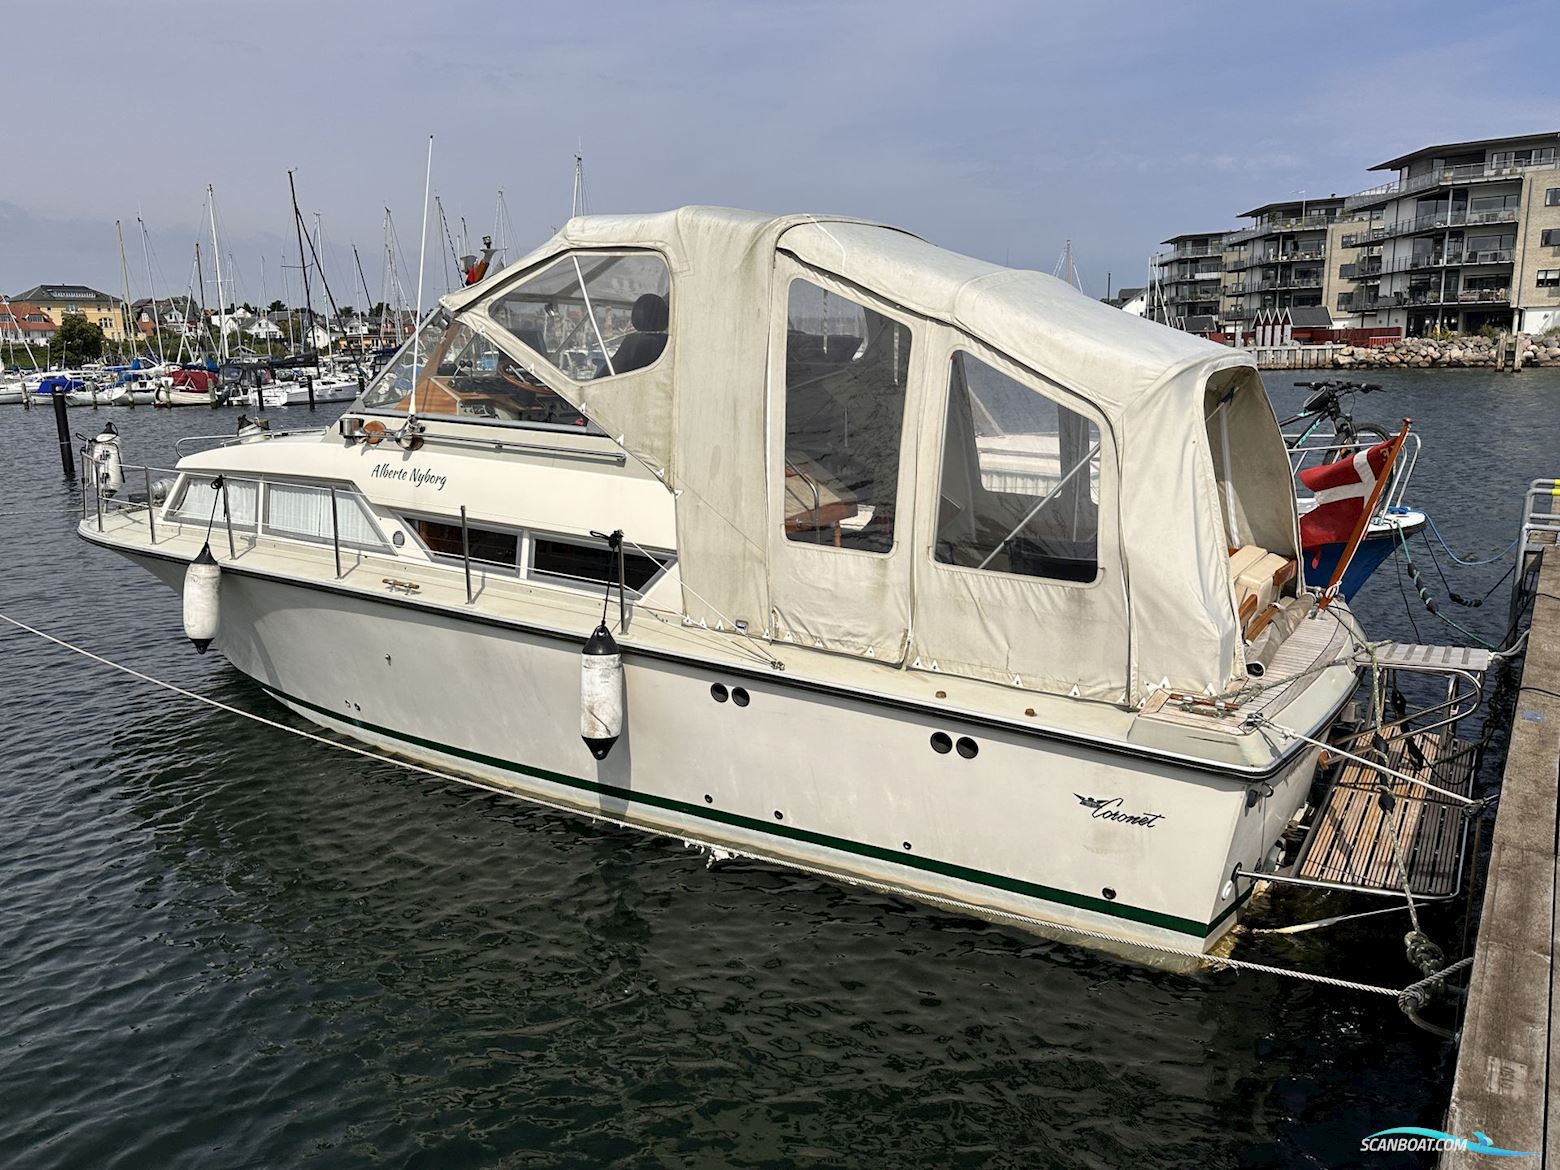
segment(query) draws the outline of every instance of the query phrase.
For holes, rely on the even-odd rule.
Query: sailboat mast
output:
[[[228,357],[226,303],[224,299],[220,252],[215,219],[214,188],[208,183],[208,200],[216,281],[219,318],[221,322],[219,343],[221,360],[225,362]]]
[[[354,242],[352,248],[355,264],[364,294],[365,301],[361,315],[361,319],[364,323],[364,330],[372,310],[372,303],[358,249]],[[365,349],[367,336],[365,331],[359,335],[361,340],[360,349]]]
[[[581,153],[576,153],[574,157],[574,182],[571,215],[577,217],[582,214],[585,208],[585,196]]]
[[[383,239],[381,316],[380,323],[380,338],[383,345],[388,334],[388,319],[390,311],[390,281],[392,258],[390,228],[391,211],[386,206],[382,229]],[[399,342],[399,332],[396,341]]]
[[[204,275],[199,238],[195,242],[195,260],[197,276],[200,290],[201,310],[201,316],[203,331],[208,341],[210,340],[209,333],[210,324],[205,289]]]
[[[128,348],[132,343],[133,322],[130,302],[127,264],[125,254],[121,221],[116,220],[116,233],[118,241],[121,269],[123,300],[123,308],[121,316],[124,323],[125,335],[125,344]]]
[[[261,253],[260,260],[260,291],[259,302],[257,306],[258,314],[269,322],[269,303],[266,297],[265,266],[265,257]],[[268,331],[260,332],[258,320],[255,331],[251,335],[257,337],[264,337],[267,349],[267,356],[270,356],[270,337]]]
[[[163,343],[160,310],[155,293],[155,286],[152,276],[152,269],[149,252],[149,238],[144,222],[138,214],[138,223],[141,230],[143,245],[143,256],[147,273],[148,290],[153,312],[154,334],[157,342],[159,363],[166,364],[165,347]]]
[[[425,182],[425,193],[421,224],[416,313],[413,336],[412,386],[408,398],[408,422],[415,420],[417,383],[421,373],[422,304],[424,285],[427,228],[431,190],[431,171],[433,154],[434,136],[429,134]]]
[[[312,304],[308,272],[308,261],[304,251],[302,217],[297,203],[294,176],[294,171],[288,170],[288,177],[298,243],[299,257],[305,295],[305,330],[310,346],[314,346],[314,330]]]

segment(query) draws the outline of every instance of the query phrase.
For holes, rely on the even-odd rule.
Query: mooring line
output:
[[[1321,985],[1399,999],[1414,989],[1450,975],[1471,960],[1464,960],[1408,988],[1392,988],[1136,939],[1106,931],[1047,920],[919,890],[909,891],[886,883],[761,852],[738,851],[727,846],[690,838],[669,830],[649,828],[578,806],[516,791],[472,777],[422,765],[406,759],[346,743],[245,710],[127,666],[0,612],[0,620],[19,630],[144,683],[241,718],[372,761],[505,796],[524,799],[551,810],[683,842],[706,852],[710,857],[739,856],[773,864],[786,869],[871,890],[888,896],[931,904],[973,916],[1026,927],[1043,933],[1058,932],[1234,969],[1293,978]]]

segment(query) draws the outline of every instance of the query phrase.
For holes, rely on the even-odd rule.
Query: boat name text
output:
[[[1119,796],[1108,798],[1087,797],[1075,792],[1075,796],[1083,807],[1090,809],[1091,819],[1101,819],[1118,823],[1139,826],[1152,829],[1163,818],[1165,814],[1149,813],[1130,813],[1121,810],[1125,799]]]
[[[446,476],[418,468],[397,467],[383,462],[373,466],[370,475],[374,478],[385,478],[409,481],[416,486],[431,484],[438,490],[442,491],[446,483]]]

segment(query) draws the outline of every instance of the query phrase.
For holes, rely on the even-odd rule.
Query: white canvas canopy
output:
[[[1163,683],[1191,692],[1222,687],[1245,667],[1227,564],[1230,548],[1255,543],[1287,557],[1298,553],[1289,466],[1273,415],[1249,357],[1097,303],[1060,280],[948,253],[898,229],[851,220],[692,207],[656,215],[576,217],[537,251],[443,303],[525,365],[655,472],[675,494],[685,613],[695,621],[921,669],[965,674],[1019,687],[1132,703]],[[785,404],[788,287],[796,280],[884,315],[905,339],[903,409],[892,548],[868,552],[787,538]],[[957,507],[939,485],[961,469],[943,466],[950,395],[949,358],[961,352],[1039,396],[1100,437],[1087,508],[1097,511],[1097,572],[1091,581],[1056,580],[949,564],[934,556],[939,520]],[[530,273],[572,251],[629,249],[659,252],[671,271],[667,360],[599,381],[575,381],[508,333],[484,307]]]

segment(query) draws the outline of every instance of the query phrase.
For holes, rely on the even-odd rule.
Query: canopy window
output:
[[[574,381],[585,382],[622,375],[657,364],[667,348],[670,313],[670,275],[666,262],[655,252],[602,252],[575,250],[506,289],[486,306],[492,321]]]
[[[927,384],[926,323],[869,290],[780,255],[773,285],[769,371],[770,611],[776,637],[831,651],[901,663],[909,642],[917,438]]]
[[[785,361],[784,530],[788,539],[881,554],[891,550],[895,536],[901,441],[911,345],[909,327],[854,300],[801,278],[789,284]]]
[[[1254,369],[1239,366],[1217,371],[1208,377],[1203,394],[1203,414],[1226,551],[1254,545],[1287,558],[1297,556],[1293,482],[1288,476],[1278,477],[1271,471],[1279,458],[1289,459],[1270,402]]]
[[[1077,582],[1092,582],[1098,574],[1100,439],[1095,423],[960,349],[952,358],[941,470],[934,558],[941,563],[986,571]]]
[[[405,413],[412,408],[419,417],[457,417],[462,421],[488,422],[581,428],[588,424],[581,412],[549,389],[519,363],[459,317],[441,309],[431,315],[360,398],[358,409]]]
[[[1118,513],[1122,476],[1117,433],[1089,399],[1024,367],[969,334],[942,327],[929,343],[926,399],[917,459],[924,471],[917,486],[911,666],[916,669],[966,676],[1034,690],[1119,702],[1127,693],[1130,641]]]

